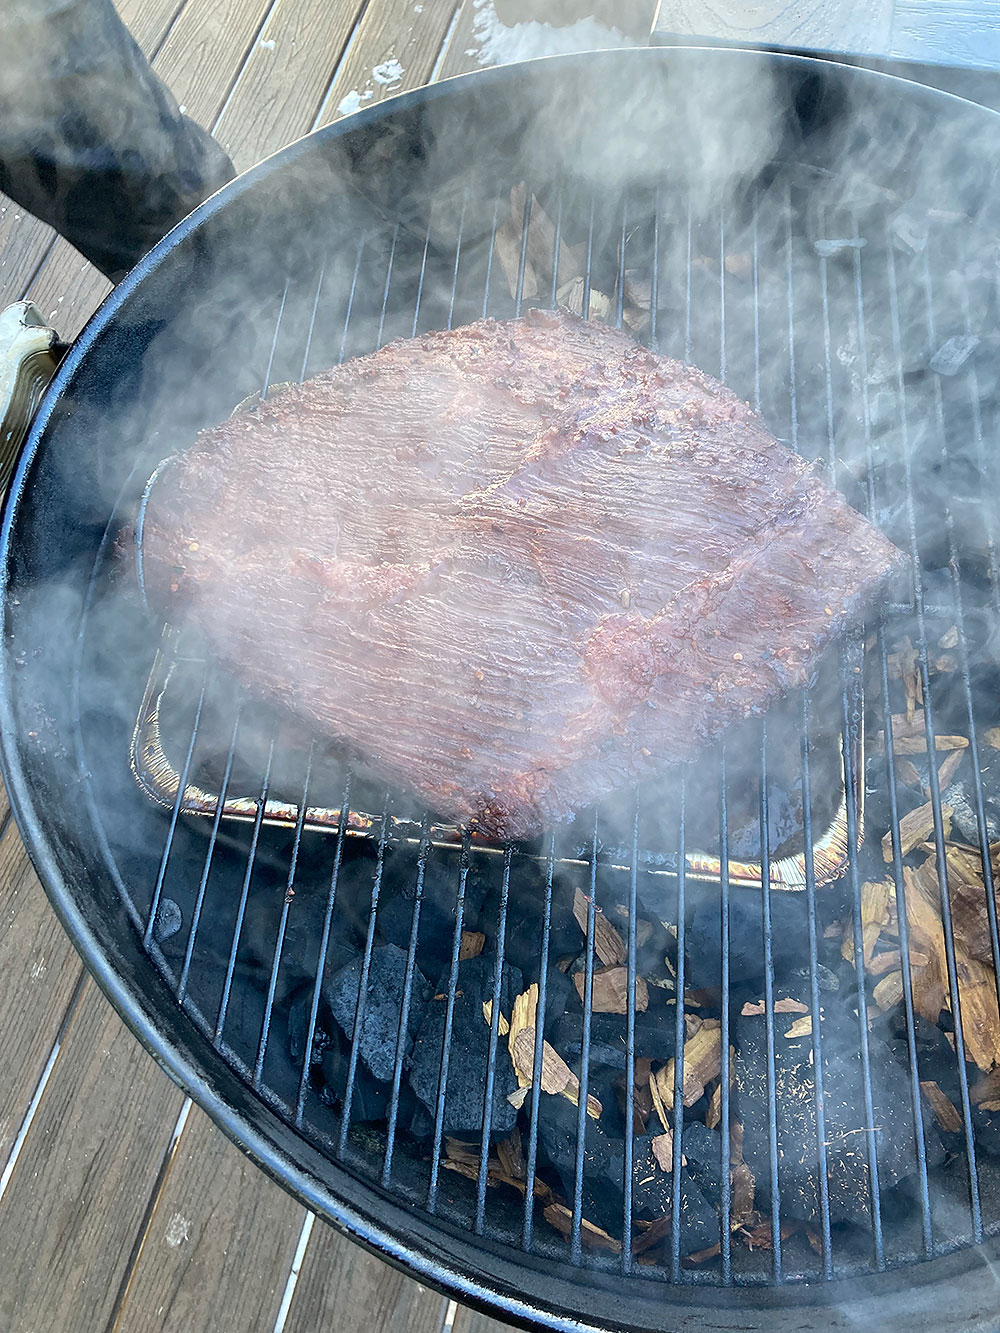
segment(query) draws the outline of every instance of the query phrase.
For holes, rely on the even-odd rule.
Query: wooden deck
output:
[[[33,874],[0,788],[0,1264],[0,1330],[5,1333],[312,1333],[322,1329],[406,1330],[410,1333],[495,1333],[503,1326],[454,1305],[380,1263],[315,1219],[246,1160],[145,1054],[85,973]],[[472,0],[118,0],[120,13],[190,116],[211,127],[241,169],[351,108],[481,64],[484,25]],[[36,301],[64,338],[73,338],[109,288],[105,281],[53,232],[0,198],[0,305],[27,297]],[[658,31],[733,35],[734,13],[762,7],[703,0],[629,0],[630,28],[641,39],[659,14]],[[544,15],[569,4],[496,0],[499,11]],[[883,0],[851,0],[868,18],[886,24]],[[845,6],[813,0],[826,19]],[[596,0],[590,12],[614,13],[613,0]],[[387,84],[382,69],[391,60],[399,76]],[[797,7],[775,3],[775,22]],[[919,6],[900,2],[908,16]]]

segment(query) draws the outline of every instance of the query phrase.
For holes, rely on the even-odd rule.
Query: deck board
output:
[[[305,1214],[304,1208],[265,1175],[217,1130],[202,1110],[193,1105],[179,1139],[147,1225],[113,1325],[113,1333],[187,1333],[202,1329],[225,1333],[273,1329]]]
[[[0,841],[0,1026],[4,1039],[0,1046],[0,1169],[5,1164],[41,1078],[83,970],[81,962],[48,903],[28,859],[15,826],[10,823]]]
[[[188,0],[152,64],[186,111],[195,121],[211,127],[223,108],[271,6],[268,0]],[[64,339],[74,338],[112,286],[70,245],[59,238],[28,288],[28,293]]]
[[[384,1333],[440,1333],[446,1304],[443,1298],[373,1257],[321,1221],[313,1229],[282,1333],[316,1333],[321,1329],[362,1329]]]
[[[15,1333],[66,1333],[70,1330],[100,1330],[106,1326],[147,1201],[156,1184],[184,1098],[125,1027],[93,982],[88,981],[69,1025],[0,1206],[0,1253],[4,1258],[4,1280],[0,1285],[0,1327]]]

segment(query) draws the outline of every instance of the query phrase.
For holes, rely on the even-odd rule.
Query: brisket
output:
[[[529,836],[626,785],[693,758],[727,726],[807,681],[825,644],[861,615],[901,564],[899,552],[808,465],[770,435],[754,412],[725,387],[696,369],[656,356],[622,333],[569,315],[534,311],[521,321],[489,321],[399,342],[294,386],[200,434],[189,451],[163,464],[148,496],[141,536],[146,597],[168,621],[200,628],[211,653],[248,687],[305,721],[319,737],[348,745],[382,780],[412,790],[435,813],[500,837]]]

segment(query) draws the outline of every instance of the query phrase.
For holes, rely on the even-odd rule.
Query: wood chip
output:
[[[510,1178],[518,1180],[526,1180],[526,1165],[522,1146],[520,1132],[516,1124],[512,1131],[506,1136],[498,1141],[496,1146],[497,1156],[505,1174]]]
[[[592,1006],[593,1012],[624,1014],[628,1012],[628,968],[619,965],[595,970],[593,974]],[[648,988],[643,978],[637,976],[635,983],[635,1012],[644,1012],[648,1009],[649,997]],[[572,977],[578,994],[583,1003],[585,988],[585,973],[579,972]]]
[[[983,739],[984,742],[989,748],[1000,749],[1000,727],[991,727],[984,732]]]
[[[873,955],[869,963],[867,969],[870,975],[881,976],[887,972],[901,968],[901,955],[899,949]],[[922,960],[926,965],[927,955],[921,955]]]
[[[682,1261],[687,1266],[700,1264],[718,1256],[721,1250],[721,1242],[717,1242],[712,1246],[685,1256]]]
[[[958,631],[957,626],[953,625],[938,641],[938,646],[944,649],[951,649],[956,647],[958,643]]]
[[[970,1096],[972,1101],[978,1105],[1000,1100],[1000,1065],[981,1077],[970,1088]]]
[[[895,755],[906,754],[922,754],[927,752],[927,744],[925,735],[913,736],[894,736],[893,741],[893,750]],[[937,751],[963,749],[968,747],[969,743],[967,737],[955,735],[937,735],[935,739],[935,747]]]
[[[962,1121],[957,1109],[936,1081],[926,1081],[920,1080],[920,1087],[930,1106],[941,1129],[949,1133],[959,1133],[962,1128]]]
[[[709,1101],[708,1107],[706,1111],[705,1120],[706,1126],[711,1129],[718,1128],[721,1122],[721,1082],[715,1088]]]
[[[643,1230],[636,1229],[633,1238],[632,1252],[635,1256],[639,1256],[664,1241],[669,1234],[672,1220],[670,1216],[663,1216],[655,1219]]]
[[[774,1002],[773,1011],[777,1014],[785,1014],[789,1013],[804,1014],[809,1011],[808,1006],[801,1002],[788,997],[783,997]],[[742,1016],[751,1016],[764,1015],[766,1011],[766,1003],[762,1000],[757,1002],[746,1002],[741,1010]]]
[[[924,784],[920,773],[912,761],[905,756],[895,759],[895,770],[897,779],[905,785],[915,788],[923,788]]]
[[[787,1038],[798,1038],[812,1034],[812,1018],[811,1014],[806,1014],[795,1022],[783,1035]]]
[[[877,1006],[885,1012],[893,1008],[903,997],[903,983],[901,971],[888,972],[873,989],[873,998]]]
[[[879,938],[890,917],[890,904],[894,891],[891,881],[883,879],[879,881],[868,881],[863,883],[860,894],[860,912],[862,929],[863,959],[866,965],[870,961]],[[842,956],[849,962],[854,962],[853,922],[849,922],[842,950]]]
[[[510,1030],[510,1026],[508,1021],[501,1011],[498,1017],[498,1033],[500,1037],[507,1036]],[[492,1025],[492,1007],[493,1009],[492,999],[483,1001],[482,1006],[483,1015],[487,1025]]]
[[[526,1085],[520,1087],[507,1096],[507,1100],[515,1109],[520,1110],[526,1101],[530,1088]]]
[[[505,1032],[508,1036],[508,1048],[515,1074],[521,1087],[527,1088],[533,1082],[535,1034],[538,996],[538,984],[533,984],[516,998],[512,1007],[512,1020]],[[579,1079],[549,1042],[542,1040],[540,1084],[542,1091],[554,1095],[563,1095],[575,1105],[579,1103]],[[586,1111],[593,1119],[599,1119],[603,1108],[599,1100],[588,1094]],[[488,1006],[491,1012],[492,1002],[484,1002],[484,1017]]]
[[[595,951],[602,964],[608,967],[625,963],[627,959],[627,949],[621,934],[600,909],[595,906],[594,937],[594,945]],[[586,938],[587,927],[589,900],[578,888],[574,895],[573,916]]]
[[[671,1129],[665,1129],[662,1133],[654,1136],[651,1141],[651,1148],[655,1159],[659,1167],[665,1172],[671,1172],[673,1165],[673,1137]]]
[[[585,1247],[608,1250],[614,1253],[620,1253],[621,1243],[606,1232],[583,1218],[581,1224],[581,1241]],[[544,1218],[568,1240],[572,1229],[572,1211],[562,1203],[553,1202],[544,1208]]]
[[[460,961],[478,957],[483,951],[486,937],[484,932],[463,930],[460,937],[459,956]]]
[[[954,672],[958,670],[959,664],[957,657],[953,654],[947,653],[937,655],[930,664],[930,670],[936,674],[946,674]]]
[[[956,750],[949,753],[938,770],[938,783],[940,792],[945,792],[953,780],[956,772],[963,760],[965,752],[964,750]],[[928,787],[928,796],[930,795]]]
[[[899,822],[899,832],[901,855],[906,856],[922,843],[934,830],[934,817],[932,803],[928,801],[921,806],[906,813]],[[945,839],[950,835],[953,810],[949,805],[941,805],[941,812]],[[882,840],[882,852],[884,861],[891,862],[893,858],[891,833],[886,832]]]
[[[647,1057],[636,1057],[635,1064],[634,1085],[638,1088],[648,1087],[650,1081],[652,1060]]]
[[[706,1085],[721,1074],[721,1030],[717,1027],[712,1027],[705,1023],[694,1036],[685,1043],[683,1050],[683,1076],[682,1099],[684,1106],[690,1107],[703,1095]],[[667,1111],[673,1110],[674,1092],[674,1059],[670,1058],[651,1080],[651,1088],[654,1092],[654,1100],[665,1129],[670,1126],[659,1110],[660,1104]]]
[[[735,1231],[745,1226],[753,1216],[755,1192],[755,1178],[750,1168],[743,1158],[744,1127],[740,1122],[733,1120],[730,1127],[730,1168],[732,1211],[731,1229]]]

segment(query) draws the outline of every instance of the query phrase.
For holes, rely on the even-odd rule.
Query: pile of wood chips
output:
[[[935,734],[935,754],[929,754],[923,692],[917,654],[907,637],[889,658],[890,676],[902,682],[905,708],[876,739],[884,754],[887,730],[891,733],[891,757],[897,783],[924,796],[924,802],[900,818],[897,831],[903,883],[896,882],[893,830],[882,838],[883,861],[895,868],[883,879],[862,885],[860,907],[863,966],[872,981],[872,999],[881,1011],[890,1011],[904,999],[904,972],[908,972],[914,1011],[937,1026],[943,1010],[960,1019],[967,1061],[974,1062],[984,1075],[971,1088],[973,1101],[986,1110],[1000,1109],[1000,1015],[998,985],[991,938],[987,878],[995,884],[1000,867],[1000,841],[989,845],[988,875],[981,851],[952,837],[952,808],[943,800],[939,802],[940,822],[936,831],[929,764],[936,764],[938,794],[944,794],[967,760],[968,736]],[[936,1082],[921,1083],[926,1099],[942,1128],[954,1133],[961,1128],[960,1114]],[[958,643],[954,626],[938,640],[939,655],[930,663],[931,673],[956,671],[958,663],[951,651]],[[946,943],[949,924],[953,938],[959,1014],[953,1002]],[[842,922],[844,959],[855,961],[854,921]],[[980,736],[981,745],[1000,750],[1000,728],[991,728]],[[909,940],[905,959],[902,950],[904,933]],[[954,1050],[954,1032],[945,1033]]]

